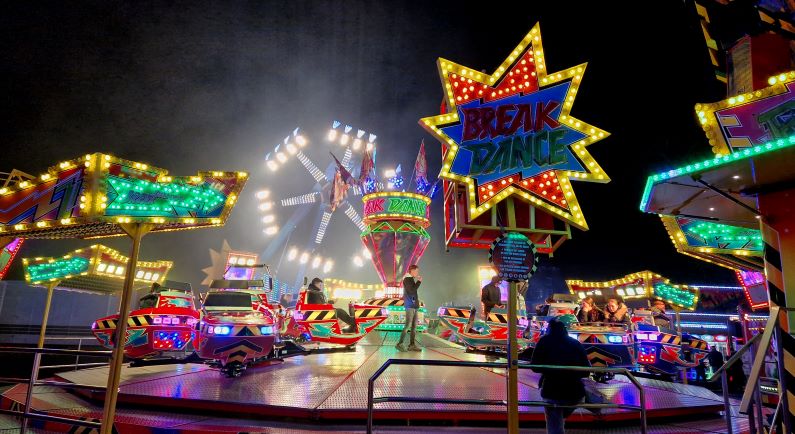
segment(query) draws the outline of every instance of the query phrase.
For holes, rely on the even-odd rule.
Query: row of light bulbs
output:
[[[306,264],[311,260],[311,268],[315,269],[320,268],[322,263],[322,269],[325,274],[331,271],[333,267],[333,261],[329,258],[324,258],[319,255],[315,255],[313,259],[311,256],[311,252],[305,251],[299,254],[299,250],[295,247],[291,247],[287,256],[288,261],[294,261],[297,259],[300,264]]]

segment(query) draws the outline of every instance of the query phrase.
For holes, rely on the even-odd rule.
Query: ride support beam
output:
[[[517,313],[517,287],[518,283],[512,281],[509,286],[508,303],[508,356],[507,361],[508,365],[507,386],[508,434],[519,434],[518,395],[518,357],[517,324],[518,320]]]
[[[781,396],[783,412],[782,417],[785,432],[793,432],[795,428],[792,424],[795,420],[795,339],[792,335],[795,330],[795,310],[787,310],[795,308],[795,189],[767,194],[759,196],[759,208],[763,216],[761,220],[761,230],[764,243],[764,267],[771,308],[780,306],[778,326],[774,332],[778,351],[778,374],[781,385]]]
[[[125,223],[119,225],[132,240],[132,247],[126,269],[123,291],[121,297],[118,320],[114,335],[114,347],[110,364],[107,385],[105,393],[100,434],[113,434],[115,412],[119,389],[120,377],[124,353],[124,349],[126,338],[127,325],[129,317],[132,294],[141,241],[144,235],[152,229],[153,225],[145,223]]]
[[[46,334],[46,330],[48,322],[48,319],[51,308],[51,304],[54,290],[60,282],[60,279],[55,281],[49,282],[46,286],[47,292],[44,310],[41,324],[37,348],[43,348]]]

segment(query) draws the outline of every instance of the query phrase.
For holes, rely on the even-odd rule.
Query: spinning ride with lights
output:
[[[273,190],[264,190],[257,193],[257,197],[260,201],[259,208],[263,213],[264,234],[272,238],[262,255],[263,260],[277,264],[277,273],[283,261],[299,263],[294,286],[299,285],[307,266],[328,273],[333,269],[334,261],[328,253],[324,255],[322,245],[334,215],[341,211],[359,232],[367,229],[359,213],[347,198],[348,190],[334,193],[335,181],[340,175],[338,166],[327,153],[340,151],[342,155],[341,166],[348,171],[360,163],[367,153],[374,157],[376,135],[334,121],[330,129],[321,134],[313,135],[308,131],[296,129],[270,152],[266,156],[266,172],[273,183],[279,183],[278,178],[289,177],[292,185],[308,185],[308,192],[292,196],[287,196]],[[291,160],[297,160],[309,176],[307,182],[300,179]],[[360,195],[362,191],[357,185],[350,190],[353,195]],[[312,231],[300,233],[311,221]],[[315,161],[329,162],[319,164]]]
[[[675,375],[683,368],[694,368],[708,355],[709,347],[706,341],[690,334],[677,332],[670,323],[668,327],[655,325],[652,311],[648,309],[651,300],[661,300],[676,311],[676,324],[679,324],[679,311],[684,310],[694,311],[700,298],[698,288],[670,283],[669,279],[650,271],[642,271],[608,281],[588,282],[573,279],[565,281],[570,291],[578,300],[589,296],[601,301],[611,298],[623,299],[627,305],[636,308],[633,312],[631,325],[620,333],[614,332],[615,326],[607,324],[579,324],[571,329],[584,346],[592,366],[636,366],[650,372]],[[621,335],[621,340],[614,338]]]
[[[428,182],[424,144],[421,144],[415,165],[412,179],[415,185],[414,192],[399,191],[404,183],[400,170],[388,171],[387,178],[382,182],[368,176],[371,191],[363,197],[365,230],[359,235],[368,255],[383,285],[383,296],[366,300],[365,304],[380,306],[388,310],[389,318],[377,328],[381,330],[400,330],[403,326],[405,315],[402,280],[411,265],[418,265],[430,241],[427,229],[430,225],[430,209],[431,197],[435,191]],[[422,304],[417,315],[418,329],[423,331],[426,327],[425,320],[426,308]]]

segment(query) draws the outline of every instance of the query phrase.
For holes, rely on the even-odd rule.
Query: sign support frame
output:
[[[130,310],[130,304],[132,296],[136,269],[142,237],[150,232],[154,226],[148,223],[123,223],[118,225],[132,240],[131,252],[126,270],[123,292],[121,296],[118,321],[114,337],[116,343],[113,350],[103,407],[103,416],[101,420],[100,434],[113,434],[114,420],[119,388],[121,370],[124,357],[124,342]]]

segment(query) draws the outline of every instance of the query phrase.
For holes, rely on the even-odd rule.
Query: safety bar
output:
[[[728,369],[741,359],[744,353],[748,352],[757,341],[761,340],[762,334],[756,334],[748,342],[731,356],[721,367],[714,371],[706,381],[709,382],[715,382],[720,378],[722,382],[721,386],[724,404],[724,417],[725,417],[727,433],[732,434],[733,430],[731,419],[730,402],[728,386]],[[749,412],[749,424],[753,430],[754,425],[753,420],[754,415]]]
[[[50,415],[34,412],[31,408],[32,393],[35,386],[40,385],[45,385],[76,389],[106,390],[105,386],[90,385],[60,382],[47,380],[39,381],[38,376],[41,365],[42,354],[105,357],[112,357],[112,351],[94,351],[59,349],[16,347],[0,347],[0,353],[33,354],[33,363],[30,376],[27,380],[15,378],[0,378],[0,382],[27,383],[26,397],[22,411],[0,409],[0,413],[20,417],[22,421],[20,433],[25,434],[28,426],[28,419],[48,421],[71,425],[98,429],[101,428],[101,422],[75,419]]]
[[[391,365],[436,366],[469,367],[507,369],[506,363],[441,360],[393,359],[389,359],[368,379],[368,407],[367,434],[373,434],[374,408],[375,403],[396,402],[422,403],[492,405],[507,406],[507,400],[461,399],[389,396],[374,397],[374,383]],[[619,408],[639,410],[640,414],[641,434],[647,434],[647,421],[645,391],[640,383],[628,369],[623,368],[586,367],[541,365],[532,365],[520,362],[518,369],[534,369],[614,373],[626,376],[629,380],[639,391],[639,405],[617,404],[592,404],[560,405],[539,401],[519,401],[518,406],[537,406],[563,408]]]

